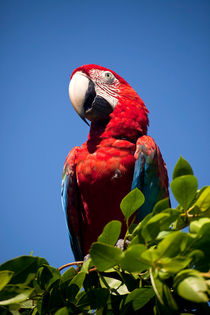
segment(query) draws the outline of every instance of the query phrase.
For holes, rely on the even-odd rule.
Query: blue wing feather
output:
[[[78,185],[77,184],[76,175],[74,171],[67,163],[64,167],[63,178],[62,176],[61,196],[61,200],[63,209],[65,214],[66,222],[68,229],[71,246],[73,252],[76,260],[83,260],[82,245],[81,228],[82,222],[81,211],[82,213],[81,204],[81,199],[79,193]]]
[[[137,217],[138,223],[148,214],[152,211],[154,206],[158,200],[168,195],[167,181],[168,181],[167,177],[167,173],[164,162],[161,155],[159,150],[156,144],[149,150],[146,144],[137,145],[138,145],[137,158],[135,164],[132,185],[131,189],[138,188],[141,190],[145,197],[145,202],[140,208],[137,213]],[[166,184],[164,188],[162,184],[160,179],[161,173],[166,179]],[[149,138],[150,142],[152,138],[144,136],[145,139]]]

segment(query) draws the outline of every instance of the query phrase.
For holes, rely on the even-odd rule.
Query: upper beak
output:
[[[89,79],[84,73],[80,72],[76,72],[71,79],[69,85],[69,96],[72,104],[74,108],[81,118],[89,125],[86,119],[85,118],[85,113],[84,104],[86,97],[86,93],[87,93],[90,80]]]
[[[98,92],[99,94],[96,93],[96,88],[94,83],[85,73],[81,72],[76,72],[73,76],[70,81],[69,88],[69,94],[71,102],[74,108],[81,118],[89,125],[86,118],[91,121],[103,120],[108,118],[113,109],[109,102],[103,97],[99,95],[100,91]]]

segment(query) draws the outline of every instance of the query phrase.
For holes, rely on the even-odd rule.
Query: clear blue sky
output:
[[[185,0],[173,1],[167,0],[121,1],[46,1],[0,0],[0,35],[1,39],[0,58],[0,97],[0,212],[0,263],[17,255],[29,254],[32,249],[35,255],[43,256],[55,267],[73,260],[60,199],[60,185],[64,160],[71,148],[85,142],[90,128],[74,112],[68,97],[68,87],[70,75],[74,68],[86,63],[95,63],[112,69],[127,80],[141,96],[150,111],[150,124],[149,133],[157,142],[166,161],[170,180],[173,168],[179,156],[183,155],[191,164],[199,181],[199,186],[210,184],[209,173],[210,143],[209,145],[210,105],[209,80],[210,68],[209,59],[210,2],[202,0]]]

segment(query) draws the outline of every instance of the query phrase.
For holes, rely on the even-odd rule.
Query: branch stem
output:
[[[207,278],[210,278],[210,272],[202,273],[201,271],[200,275]]]
[[[64,265],[63,265],[57,269],[60,271],[63,270],[63,269],[68,267],[71,266],[78,265],[76,266],[84,264],[83,263],[83,261],[77,261],[75,262],[68,263]]]

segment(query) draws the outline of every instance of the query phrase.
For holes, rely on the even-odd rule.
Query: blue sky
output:
[[[210,184],[209,177],[209,118],[209,75],[210,71],[209,56],[210,2],[202,0],[117,1],[46,1],[1,0],[0,5],[0,35],[1,39],[0,60],[1,75],[0,80],[1,99],[0,112],[0,209],[1,213],[0,226],[0,263],[19,255],[29,254],[32,249],[35,255],[45,257],[52,265],[56,267],[73,260],[60,199],[60,186],[64,160],[70,149],[85,142],[89,131],[88,126],[75,114],[68,97],[68,86],[71,73],[75,68],[83,64],[94,63],[110,68],[127,80],[143,99],[150,112],[150,124],[149,133],[158,143],[167,165],[170,181],[174,165],[181,154],[190,162],[199,181],[199,187]]]

